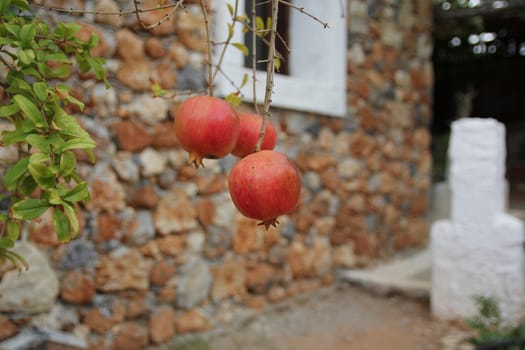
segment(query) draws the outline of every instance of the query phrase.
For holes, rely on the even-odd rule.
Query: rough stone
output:
[[[134,208],[151,209],[155,208],[160,198],[159,194],[153,185],[147,184],[137,189],[133,188],[131,191],[133,192],[128,194],[128,204]]]
[[[105,210],[109,212],[113,212],[125,209],[125,192],[116,175],[106,164],[101,163],[95,167],[95,170],[92,175],[90,180],[91,194],[91,199],[87,206],[88,210]]]
[[[136,91],[148,91],[151,86],[150,78],[151,79],[153,75],[153,69],[151,65],[147,62],[143,61],[133,61],[129,62],[125,61],[122,61],[119,66],[116,73],[117,79],[121,82],[126,86]]]
[[[97,290],[104,292],[110,292],[121,291],[129,289],[136,290],[147,290],[149,287],[149,273],[153,262],[144,258],[139,251],[134,249],[130,250],[125,249],[115,251],[111,256],[106,255],[100,256],[100,262],[97,268],[95,281]],[[128,268],[133,265],[133,269]]]
[[[18,329],[16,325],[8,318],[2,315],[0,315],[0,341],[4,340],[13,336],[18,333]]]
[[[175,333],[174,322],[175,312],[173,308],[169,306],[161,306],[153,312],[149,321],[149,330],[151,341],[156,344],[160,344],[165,342],[171,338]]]
[[[144,43],[145,47],[145,51],[148,56],[155,59],[161,58],[166,54],[166,50],[163,45],[162,41],[156,37],[148,37]]]
[[[87,275],[75,270],[68,272],[62,277],[62,281],[60,291],[60,295],[63,300],[73,304],[85,304],[89,303],[93,300],[95,293],[95,285],[93,279]]]
[[[188,11],[177,11],[175,20],[177,37],[179,38],[180,42],[190,49],[202,52],[207,52],[207,44],[204,20],[198,8],[197,9],[193,7]]]
[[[172,9],[168,8],[164,9],[161,9],[154,11],[145,12],[141,14],[141,18],[145,26],[149,26],[153,27],[150,29],[153,34],[157,36],[162,36],[169,35],[174,33],[175,29],[176,16],[172,12],[171,14]],[[154,7],[159,6],[159,0],[146,0],[142,2],[142,3],[145,8],[150,8]],[[181,12],[185,12],[184,10],[182,11],[176,11],[175,13]],[[134,24],[139,25],[138,22]]]
[[[121,16],[113,15],[107,15],[103,12],[109,12],[113,13],[121,11],[118,5],[114,0],[97,0],[95,3],[95,11],[97,12],[95,15],[95,21],[99,23],[109,24],[114,27],[119,27],[122,25],[123,21]]]
[[[133,152],[144,149],[150,145],[152,141],[151,137],[143,125],[139,123],[132,121],[120,121],[122,122],[117,122],[111,125],[111,129],[113,130],[116,135],[120,149],[125,150],[123,151]]]
[[[158,248],[161,253],[167,256],[175,257],[181,255],[184,250],[186,244],[186,240],[184,236],[172,235],[168,235],[168,236],[157,239],[156,242]]]
[[[89,267],[93,267],[97,264],[98,260],[98,255],[92,242],[80,239],[76,239],[66,245],[63,253],[60,258],[59,266],[64,269],[69,269]]]
[[[125,308],[120,302],[113,299],[106,299],[100,306],[96,306],[86,312],[83,319],[83,323],[96,333],[103,334],[107,332],[115,325],[123,321],[125,317]]]
[[[167,159],[160,153],[152,148],[146,148],[138,156],[141,167],[141,173],[143,177],[148,177],[161,174],[165,171]]]
[[[134,224],[130,228],[126,235],[126,242],[136,245],[140,245],[145,243],[154,238],[155,232],[152,215],[150,211],[146,210],[138,210],[136,213],[136,218]]]
[[[199,310],[194,309],[184,313],[175,320],[175,328],[177,333],[181,334],[193,332],[202,332],[207,330],[210,328],[211,324],[208,318],[203,315]]]
[[[164,121],[168,116],[169,104],[167,100],[162,98],[148,95],[141,95],[141,96],[125,106],[126,110],[133,115],[138,117],[141,121],[148,125],[153,125],[160,122]]]
[[[168,55],[171,60],[176,64],[177,68],[181,69],[182,68],[188,65],[189,61],[189,54],[187,50],[184,45],[183,46],[180,42],[174,41],[173,41],[170,47]]]
[[[115,337],[113,343],[115,350],[140,350],[146,348],[149,342],[148,330],[143,326],[135,322],[127,322],[117,326],[115,330]]]
[[[249,291],[255,293],[261,294],[266,293],[270,285],[274,278],[275,274],[274,268],[268,264],[261,263],[249,268],[247,273],[246,280],[246,285]]]
[[[282,301],[287,298],[287,293],[284,287],[280,286],[274,286],[268,290],[267,297],[269,302],[274,303]]]
[[[180,276],[177,288],[177,305],[186,309],[190,309],[196,306],[208,297],[209,290],[212,282],[212,277],[208,266],[204,260],[197,256],[190,256],[184,265],[180,269]]]
[[[174,265],[171,264],[165,260],[157,261],[151,270],[150,275],[150,283],[153,285],[161,286],[165,284],[174,274],[176,269]]]
[[[174,190],[161,198],[154,213],[154,221],[156,229],[160,234],[165,235],[194,229],[198,227],[197,215],[196,211],[185,192],[181,190]]]
[[[211,297],[216,302],[232,296],[244,295],[246,292],[245,282],[246,278],[246,269],[244,261],[240,259],[229,259],[219,266],[213,266],[211,269],[213,277],[213,285],[211,291]]]
[[[152,135],[152,146],[155,148],[171,148],[180,147],[177,139],[175,136],[175,124],[171,121],[166,122],[162,122],[155,125]],[[185,163],[187,159],[184,159],[184,162],[175,164],[172,164],[177,167]],[[170,162],[173,163],[171,159]]]
[[[113,168],[117,174],[120,179],[127,182],[134,183],[138,182],[140,175],[139,170],[139,166],[135,162],[133,158],[133,153],[125,151],[120,151],[115,154],[112,161]],[[125,143],[124,139],[128,139],[127,136],[121,135],[120,139]],[[148,143],[147,143],[141,147],[146,147]]]
[[[237,223],[237,227],[234,234],[232,243],[234,252],[238,254],[244,254],[253,251],[259,250],[263,248],[262,233],[263,228],[257,225],[257,221],[243,217],[240,217]]]
[[[91,97],[91,103],[94,103],[97,109],[97,116],[104,118],[111,117],[115,115],[117,110],[117,101],[116,90],[113,88],[107,88],[102,84],[97,84],[94,88]]]
[[[50,310],[54,303],[59,292],[59,282],[55,273],[52,269],[47,258],[37,247],[28,242],[18,241],[12,251],[23,256],[29,266],[29,269],[20,271],[12,270],[5,273],[0,282],[0,312],[12,312],[35,313],[44,312]]]
[[[125,61],[131,62],[135,63],[135,62],[144,60],[145,56],[144,47],[144,43],[142,39],[138,36],[128,29],[120,29],[115,33],[115,37],[117,41],[117,55]]]

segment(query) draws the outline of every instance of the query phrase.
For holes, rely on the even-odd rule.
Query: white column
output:
[[[464,118],[453,123],[449,150],[451,198],[451,219],[438,221],[431,227],[432,271],[432,285],[431,296],[432,312],[436,317],[444,319],[460,319],[474,315],[477,311],[472,298],[477,295],[491,296],[496,299],[500,306],[505,320],[515,324],[525,313],[524,227],[521,221],[505,213],[506,205],[505,174],[505,130],[502,124],[493,119],[485,118]]]

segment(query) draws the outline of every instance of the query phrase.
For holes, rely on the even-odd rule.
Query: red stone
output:
[[[139,151],[151,145],[152,141],[151,137],[146,130],[143,125],[133,121],[122,121],[114,123],[110,127],[115,133],[117,138],[120,149],[131,152]]]
[[[173,308],[169,306],[161,306],[153,312],[149,321],[149,330],[151,341],[156,344],[160,344],[165,342],[171,338],[175,334],[174,324],[174,320],[175,312]]]
[[[93,300],[95,293],[95,285],[93,279],[84,274],[77,271],[70,271],[65,274],[62,279],[60,294],[63,300],[73,304],[84,304],[89,303]]]

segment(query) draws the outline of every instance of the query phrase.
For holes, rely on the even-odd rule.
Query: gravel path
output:
[[[300,296],[284,304],[278,306],[272,311],[262,314],[246,323],[238,331],[208,339],[211,350],[321,350],[325,349],[336,350],[379,350],[383,349],[394,350],[411,350],[458,349],[469,348],[458,344],[467,334],[459,328],[446,322],[435,320],[431,318],[428,300],[419,300],[398,295],[376,295],[362,288],[343,284]]]

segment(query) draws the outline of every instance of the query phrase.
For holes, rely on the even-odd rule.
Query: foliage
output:
[[[525,339],[525,324],[519,325],[515,327],[505,327],[498,304],[493,298],[484,296],[478,296],[474,299],[478,307],[478,315],[475,316],[466,320],[466,324],[471,328],[477,332],[476,336],[469,339],[470,342],[475,345],[479,345],[504,341],[509,340],[514,340]]]
[[[77,160],[74,150],[85,150],[93,163],[95,159],[92,150],[96,145],[89,135],[79,124],[74,116],[68,114],[64,108],[67,104],[74,104],[83,110],[84,104],[71,95],[70,87],[60,81],[71,74],[75,60],[81,73],[93,71],[98,79],[104,80],[103,58],[90,57],[90,51],[98,44],[98,37],[94,34],[85,42],[77,38],[76,34],[80,27],[73,23],[59,23],[54,29],[39,20],[31,12],[27,0],[1,0],[0,5],[0,61],[8,73],[0,82],[4,88],[7,98],[0,106],[0,117],[14,125],[13,131],[3,131],[0,141],[0,147],[16,145],[21,155],[19,160],[5,172],[2,181],[5,192],[0,199],[8,202],[8,208],[0,212],[0,258],[6,258],[16,263],[17,255],[10,251],[19,236],[23,222],[36,219],[51,208],[56,233],[59,240],[65,242],[75,237],[80,230],[77,216],[78,204],[89,199],[88,184],[79,177],[76,170]]]

